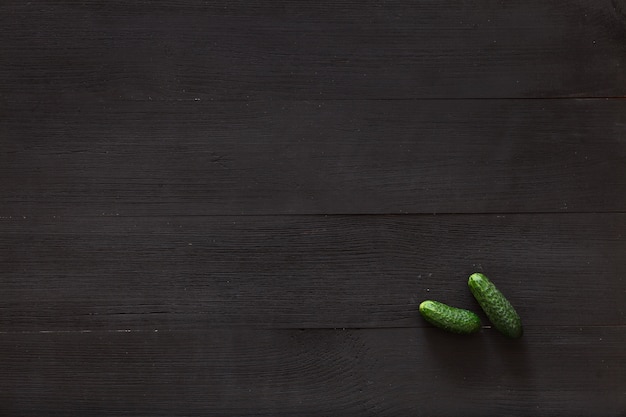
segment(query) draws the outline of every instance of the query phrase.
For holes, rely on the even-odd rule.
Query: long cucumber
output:
[[[522,336],[523,330],[520,317],[509,301],[504,296],[488,278],[484,274],[478,273],[474,273],[469,277],[468,284],[470,290],[489,319],[497,330],[511,338],[518,338]]]

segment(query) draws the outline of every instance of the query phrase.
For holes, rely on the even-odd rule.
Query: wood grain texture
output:
[[[0,7],[0,96],[8,101],[55,99],[61,96],[82,101],[105,99],[145,100],[246,99],[251,97],[300,99],[518,97],[624,96],[626,83],[626,20],[622,0],[579,0],[566,3],[557,0],[421,1],[417,2],[344,0],[304,1],[150,1],[129,3],[125,1],[4,1]]]
[[[516,415],[551,416],[575,415],[618,416],[626,409],[626,367],[623,359],[626,331],[624,327],[533,327],[520,341],[511,341],[491,331],[468,337],[447,334],[436,328],[297,331],[209,330],[196,321],[197,327],[190,331],[2,334],[0,338],[0,365],[4,371],[0,383],[0,409],[4,415],[19,416],[45,415],[156,416],[307,416],[314,415],[337,416],[353,415],[366,416],[503,416]]]
[[[37,0],[0,2],[0,416],[6,416],[517,416],[620,416],[626,414],[626,192],[626,0],[596,0],[376,1]],[[461,337],[434,328],[418,316],[418,304],[427,297],[480,312],[465,283],[473,271],[485,272],[498,286],[521,314],[526,334],[519,341],[508,340],[487,324],[477,336]]]
[[[418,314],[419,302],[431,298],[463,308],[481,311],[467,287],[467,276],[480,270],[492,279],[516,307],[526,326],[626,325],[626,263],[626,214],[556,214],[552,215],[351,216],[183,217],[166,218],[127,217],[73,218],[13,218],[0,221],[0,263],[3,269],[0,311],[0,330],[11,331],[93,330],[173,330],[199,327],[314,328],[428,327]]]
[[[3,200],[0,212],[2,216],[63,215],[150,215],[396,213],[593,212],[626,212],[626,100],[519,100],[351,101],[282,101],[194,103],[117,102],[97,103],[66,102],[27,104],[1,107],[5,118],[0,126],[0,194]]]

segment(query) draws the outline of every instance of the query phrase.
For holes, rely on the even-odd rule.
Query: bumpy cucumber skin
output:
[[[474,273],[469,277],[468,284],[470,290],[489,319],[497,330],[511,338],[518,338],[522,336],[523,330],[520,317],[510,303],[488,278],[484,274],[478,273]]]
[[[479,317],[474,313],[470,311],[449,306],[440,302],[429,300],[420,303],[419,310],[422,316],[429,322],[435,326],[454,333],[461,334],[470,334],[479,331],[481,327],[481,323]]]

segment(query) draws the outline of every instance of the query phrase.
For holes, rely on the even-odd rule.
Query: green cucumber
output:
[[[468,284],[470,290],[489,319],[497,330],[511,338],[518,338],[522,336],[523,331],[520,317],[510,303],[488,278],[484,274],[478,273],[474,273],[469,277]]]
[[[435,326],[454,333],[461,334],[470,334],[479,331],[481,327],[481,323],[479,317],[471,311],[453,307],[436,301],[427,300],[420,303],[419,310],[422,316],[429,322]]]

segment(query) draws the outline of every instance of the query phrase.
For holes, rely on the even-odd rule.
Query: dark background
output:
[[[0,416],[248,416],[625,416],[626,409],[626,5],[625,0],[389,1],[222,1],[1,0],[0,9]],[[428,298],[479,311],[465,283],[474,271],[485,272],[508,297],[523,318],[525,336],[511,341],[493,330],[482,313],[483,331],[470,337],[450,335],[427,324],[418,314],[418,303]]]

